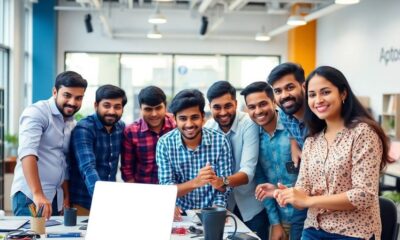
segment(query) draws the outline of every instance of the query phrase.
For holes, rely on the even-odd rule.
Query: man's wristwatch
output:
[[[230,182],[228,178],[229,177],[222,177],[223,184],[222,187],[226,189],[228,186],[229,188],[229,184]]]

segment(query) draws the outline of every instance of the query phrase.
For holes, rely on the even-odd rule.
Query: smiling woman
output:
[[[310,135],[304,145],[299,177],[295,188],[287,188],[276,192],[275,196],[282,207],[289,203],[298,208],[308,208],[308,213],[302,237],[304,240],[325,238],[334,239],[380,239],[381,233],[381,225],[379,212],[378,193],[379,173],[388,161],[388,143],[384,132],[363,107],[354,95],[345,77],[339,70],[326,66],[315,69],[308,77],[306,81],[306,98],[305,121],[310,131]]]

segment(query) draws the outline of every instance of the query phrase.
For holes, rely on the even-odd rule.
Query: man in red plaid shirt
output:
[[[121,168],[122,177],[125,182],[145,183],[154,184],[158,184],[158,170],[155,158],[157,140],[163,135],[176,127],[173,117],[166,112],[166,97],[163,91],[159,88],[155,86],[149,86],[141,90],[138,96],[139,103],[142,117],[126,127],[124,131],[123,149],[122,153]]]

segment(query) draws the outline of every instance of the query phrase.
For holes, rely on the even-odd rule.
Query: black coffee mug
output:
[[[77,209],[75,208],[64,208],[64,225],[67,226],[76,226],[77,222]]]
[[[224,231],[225,223],[226,218],[230,217],[234,220],[235,226],[234,233],[233,231],[232,238],[236,233],[237,227],[237,223],[235,218],[231,215],[227,214],[227,210],[225,208],[219,207],[211,207],[207,208],[203,208],[201,211],[201,219],[204,229],[204,234],[205,240],[222,240]]]

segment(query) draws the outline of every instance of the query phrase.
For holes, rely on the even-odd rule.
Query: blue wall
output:
[[[39,0],[39,3],[33,4],[32,35],[33,33],[32,52],[32,85],[33,90],[32,97],[32,102],[36,102],[36,101],[49,98],[51,96],[51,92],[56,77],[57,57],[57,14],[54,8],[57,0]]]

